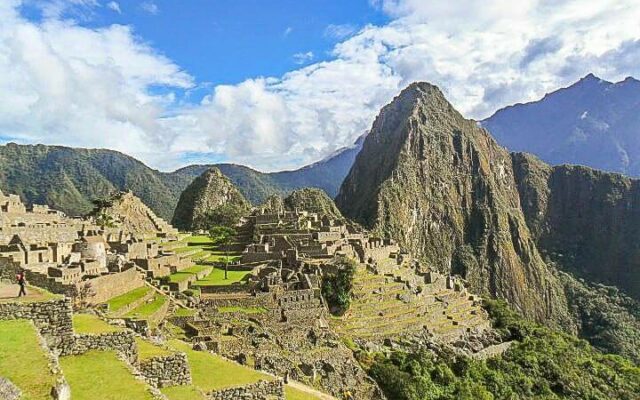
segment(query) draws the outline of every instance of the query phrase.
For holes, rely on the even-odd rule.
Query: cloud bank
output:
[[[9,0],[0,4],[0,139],[30,143],[39,142],[88,147],[106,147],[129,153],[158,168],[173,169],[194,158],[233,161],[268,171],[296,167],[319,159],[354,140],[370,126],[379,109],[411,81],[427,80],[440,86],[454,105],[468,117],[485,118],[500,107],[541,97],[544,93],[571,83],[590,72],[610,80],[620,80],[629,75],[640,76],[640,8],[635,0],[555,0],[428,2],[417,0],[378,0],[371,3],[393,18],[386,26],[367,26],[352,33],[329,26],[325,34],[346,37],[336,44],[328,61],[315,62],[277,77],[247,79],[238,85],[219,85],[196,104],[184,104],[177,93],[197,86],[197,80],[136,36],[130,27],[115,25],[92,30],[59,16],[69,2],[90,6],[94,1],[79,0],[53,1],[46,19],[37,24],[20,15],[21,1]]]

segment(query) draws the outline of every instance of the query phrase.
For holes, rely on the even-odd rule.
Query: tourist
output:
[[[25,273],[26,272],[22,271],[17,275],[17,280],[20,287],[20,289],[18,297],[25,296],[27,296],[26,289],[25,291],[26,285],[26,280]]]

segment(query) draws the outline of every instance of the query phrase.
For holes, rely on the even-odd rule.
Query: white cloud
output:
[[[292,33],[293,29],[292,27],[288,27],[284,30],[283,35],[285,37],[289,36]]]
[[[158,6],[152,1],[146,1],[140,4],[141,9],[148,13],[153,15],[157,15],[160,11]]]
[[[119,3],[118,3],[115,1],[111,1],[106,4],[106,5],[109,9],[120,14],[122,13]]]
[[[330,24],[325,28],[324,35],[329,38],[342,40],[350,36],[355,33],[357,29],[354,25],[348,24]]]
[[[16,11],[17,1],[10,6],[0,6],[0,20],[4,21],[0,29],[0,135],[20,142],[57,144],[85,147],[104,147],[122,151],[147,159],[146,152],[157,152],[169,146],[171,132],[163,128],[159,120],[172,100],[165,96],[155,96],[149,92],[149,86],[156,85],[189,89],[193,84],[193,79],[176,65],[136,39],[128,27],[115,25],[102,29],[87,29],[70,22],[50,19],[38,25],[23,19]]]
[[[313,60],[314,58],[314,54],[311,50],[307,52],[302,52],[294,54],[293,57],[295,63],[301,65],[301,64],[305,64]]]
[[[0,132],[27,142],[37,141],[91,147],[109,147],[128,152],[162,169],[181,165],[183,154],[209,156],[268,170],[296,167],[320,158],[350,143],[370,126],[379,109],[411,81],[425,80],[440,86],[457,109],[469,117],[483,118],[504,105],[540,98],[544,93],[569,84],[591,71],[608,80],[620,80],[629,75],[640,76],[640,8],[635,0],[555,0],[428,2],[420,0],[378,0],[373,2],[394,19],[386,26],[367,26],[336,45],[329,60],[308,65],[278,77],[248,79],[237,85],[219,85],[199,104],[179,107],[172,97],[152,95],[151,86],[190,87],[196,83],[176,65],[134,37],[128,27],[113,26],[95,31],[53,18],[40,25],[25,21],[16,12],[17,0],[0,3]]]
[[[99,5],[98,0],[25,0],[16,2],[33,6],[42,12],[42,16],[46,19],[58,19],[69,16],[78,19],[88,19],[92,16],[93,9]],[[10,5],[15,0],[9,0]]]

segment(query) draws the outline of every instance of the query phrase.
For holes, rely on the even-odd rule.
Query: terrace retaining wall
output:
[[[154,357],[139,363],[138,368],[141,373],[149,384],[157,388],[179,385],[187,385],[192,383],[190,370],[187,357],[185,353],[175,353],[170,355]]]
[[[209,393],[208,398],[211,400],[264,400],[271,399],[284,400],[284,385],[282,380],[270,381],[261,380],[253,384],[224,389]]]

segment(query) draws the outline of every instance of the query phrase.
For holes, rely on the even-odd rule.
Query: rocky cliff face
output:
[[[235,209],[241,212],[249,210],[250,204],[228,178],[223,175],[218,168],[209,168],[192,182],[182,193],[174,213],[172,224],[179,229],[184,230],[207,229],[207,219],[212,212],[219,209],[224,206]]]
[[[580,166],[564,166],[550,167],[530,154],[514,153],[512,158],[522,205],[528,224],[539,249],[562,268],[590,281],[617,286],[636,299],[640,299],[640,202],[640,181],[627,178],[621,175],[603,172]]]
[[[566,299],[560,283],[548,270],[537,249],[522,212],[510,154],[496,143],[489,134],[474,121],[465,119],[451,106],[437,87],[424,83],[411,85],[380,112],[336,199],[339,208],[346,216],[395,239],[406,249],[417,255],[433,268],[465,276],[473,290],[506,299],[528,316],[540,320],[551,318],[567,327]]]

